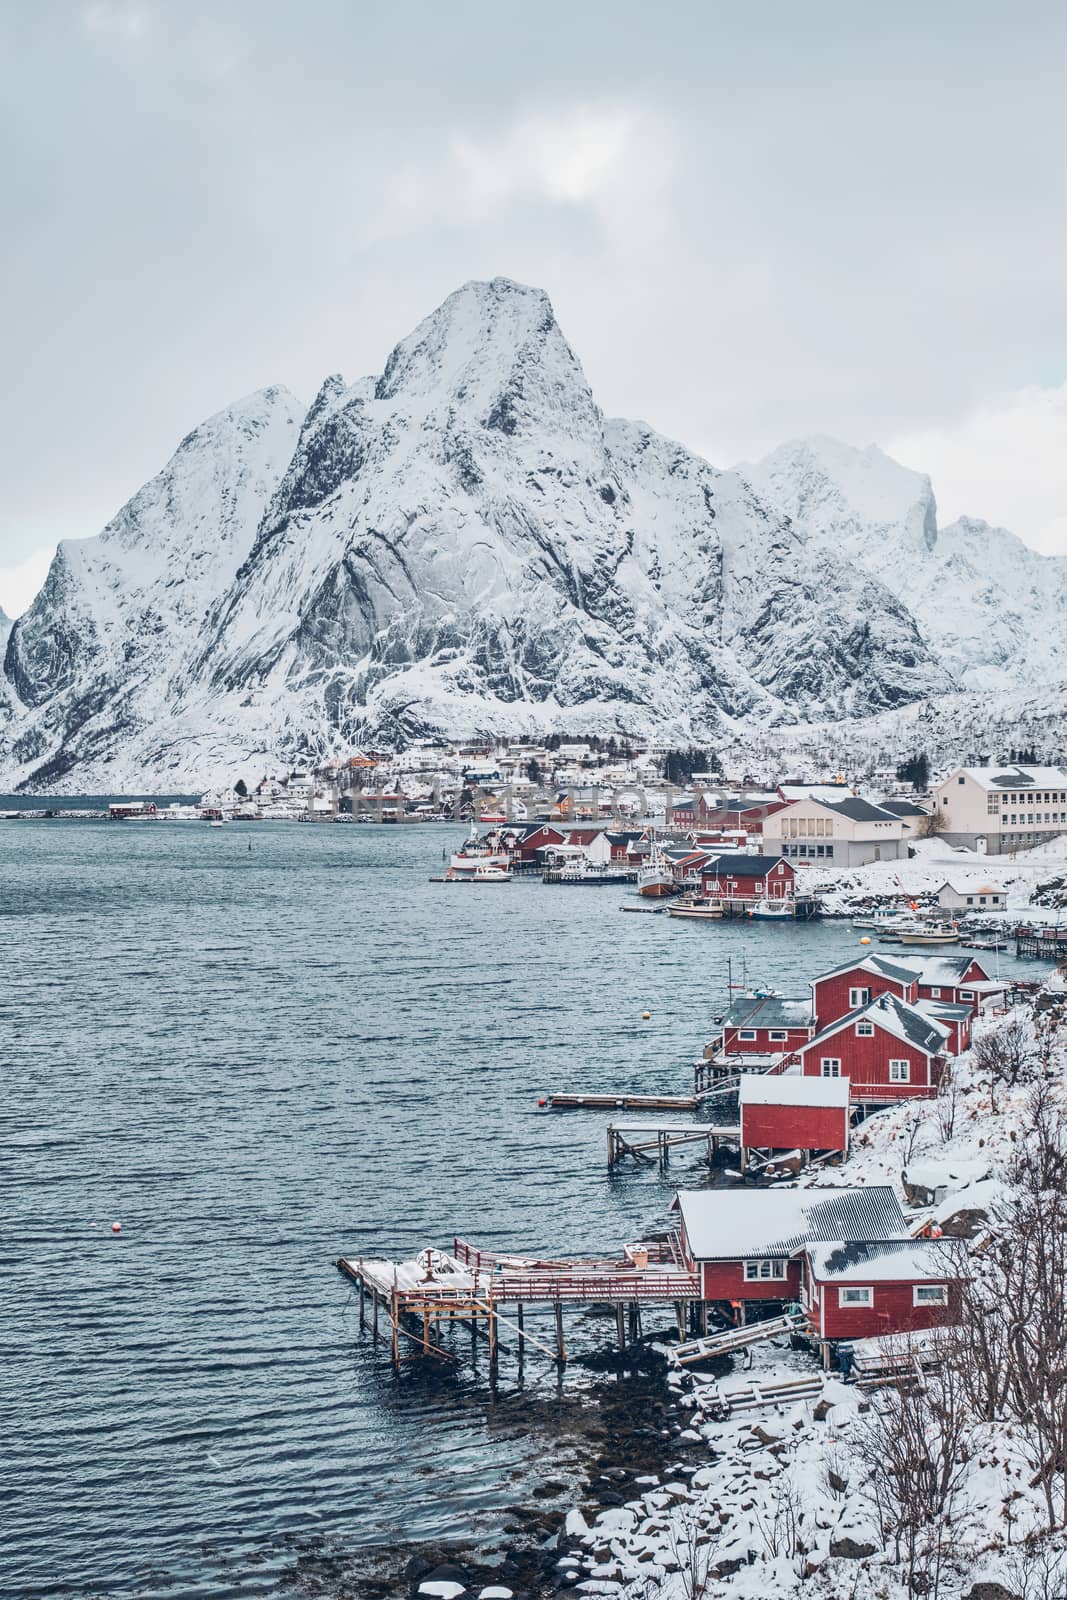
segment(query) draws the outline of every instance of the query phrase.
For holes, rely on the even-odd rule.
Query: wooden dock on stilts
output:
[[[608,1306],[614,1309],[619,1348],[625,1348],[628,1324],[630,1340],[640,1337],[640,1307],[649,1304],[674,1306],[683,1337],[685,1311],[701,1298],[700,1277],[681,1262],[676,1249],[657,1243],[631,1249],[632,1253],[615,1260],[544,1260],[482,1251],[457,1238],[450,1253],[429,1248],[413,1261],[396,1262],[382,1258],[340,1258],[336,1265],[358,1290],[361,1331],[366,1329],[369,1297],[373,1337],[378,1338],[380,1312],[387,1318],[394,1366],[411,1354],[455,1361],[455,1355],[441,1344],[442,1328],[460,1320],[488,1338],[490,1365],[496,1365],[501,1326],[516,1335],[520,1360],[528,1343],[562,1366],[567,1360],[564,1307]],[[527,1313],[535,1309],[549,1312],[554,1322],[554,1348],[530,1332]]]
[[[723,1142],[740,1146],[740,1129],[738,1124],[717,1125],[708,1123],[694,1122],[682,1124],[641,1123],[610,1123],[606,1129],[608,1167],[613,1167],[626,1156],[648,1161],[656,1158],[661,1167],[669,1164],[671,1148],[697,1143],[705,1143],[708,1165],[712,1164]]]

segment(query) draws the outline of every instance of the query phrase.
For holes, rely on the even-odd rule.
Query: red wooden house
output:
[[[721,1019],[722,1032],[717,1054],[723,1056],[756,1056],[772,1059],[794,1050],[811,1039],[816,1031],[815,1015],[809,997],[791,997],[758,994],[735,998]]]
[[[679,1191],[672,1205],[680,1214],[680,1245],[689,1269],[700,1273],[703,1299],[731,1301],[795,1301],[800,1295],[801,1265],[797,1252],[809,1242],[847,1237],[868,1240],[899,1238],[907,1233],[904,1215],[893,1187],[873,1185],[854,1189],[750,1189]]]
[[[948,1242],[899,1238],[857,1242],[808,1242],[800,1252],[803,1261],[801,1299],[814,1334],[822,1340],[848,1340],[916,1331],[958,1321],[963,1270],[955,1245]]]
[[[948,1052],[949,1030],[926,1011],[904,1002],[892,993],[884,993],[823,1028],[796,1052],[806,1076],[850,1078],[853,1102],[884,1106],[904,1099],[936,1096]]]
[[[812,984],[814,1010],[821,1029],[884,994],[894,995],[913,1006],[919,999],[919,964],[872,954],[857,960],[853,960],[815,979]]]
[[[510,828],[507,832],[515,835],[514,855],[518,860],[526,862],[535,862],[539,860],[537,852],[549,847],[562,845],[566,839],[566,830],[555,826],[541,824],[518,829]]]
[[[1003,986],[992,982],[988,974],[978,961],[966,955],[938,955],[918,962],[918,990],[920,999],[947,1002],[952,1005],[966,1005],[973,1015],[977,1014],[982,1001],[991,992],[999,991]]]
[[[848,1152],[851,1110],[849,1080],[845,1078],[817,1078],[794,1074],[745,1075],[739,1085],[740,1131],[743,1170],[752,1151],[771,1152],[799,1149],[808,1152]]]
[[[706,897],[731,902],[754,902],[765,899],[784,899],[793,896],[795,872],[791,864],[783,858],[740,853],[716,856],[705,865],[702,874],[702,892]]]

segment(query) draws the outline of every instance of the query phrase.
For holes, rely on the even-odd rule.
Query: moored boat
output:
[[[638,871],[637,882],[639,894],[645,897],[662,897],[676,893],[676,885],[671,864],[654,839],[651,844],[648,862]]]

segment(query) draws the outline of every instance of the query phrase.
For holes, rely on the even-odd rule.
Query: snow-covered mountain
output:
[[[285,389],[269,388],[204,423],[97,538],[62,544],[39,597],[11,629],[3,662],[9,713],[0,698],[0,787],[174,787],[258,763],[340,751],[361,740],[397,740],[416,732],[647,731],[702,740],[742,723],[866,715],[947,690],[953,682],[898,593],[790,511],[791,522],[739,473],[718,470],[641,424],[604,421],[544,293],[501,279],[462,287],[394,349],[381,375],[351,385],[330,377],[307,412]]]
[[[940,529],[930,478],[901,466],[873,445],[862,451],[823,436],[783,444],[759,463],[738,468],[765,502],[785,514],[811,542],[877,578],[910,608],[926,643],[964,688],[1010,691],[1026,684],[1042,685],[1067,677],[1067,632],[1062,625],[1067,596],[1067,558],[1041,555],[1006,530],[968,516]]]

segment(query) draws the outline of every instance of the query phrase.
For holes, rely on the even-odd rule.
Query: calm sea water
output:
[[[675,1185],[707,1181],[697,1158],[676,1157],[671,1173],[604,1171],[604,1113],[541,1114],[536,1097],[554,1089],[686,1092],[690,1065],[723,1002],[728,954],[750,980],[799,993],[813,972],[858,948],[848,925],[711,927],[619,914],[620,891],[521,884],[462,889],[428,882],[459,828],[57,822],[0,822],[0,919],[4,956],[0,1041],[4,1073],[0,1317],[1,1593],[21,1595],[208,1595],[300,1593],[297,1550],[310,1538],[353,1552],[376,1542],[461,1536],[494,1525],[554,1460],[554,1425],[582,1380],[528,1361],[523,1389],[507,1356],[495,1399],[482,1372],[411,1362],[394,1378],[385,1347],[360,1338],[349,1290],[332,1265],[338,1254],[409,1253],[460,1233],[489,1245],[556,1252],[612,1250],[642,1229],[663,1225]]]

